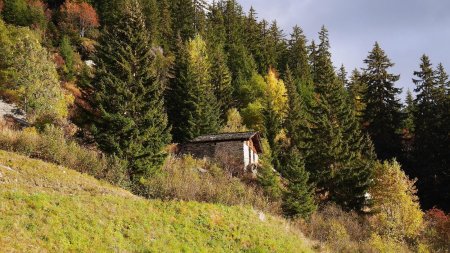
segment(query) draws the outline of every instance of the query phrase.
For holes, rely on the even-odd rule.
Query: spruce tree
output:
[[[377,42],[364,62],[367,66],[363,70],[363,80],[367,87],[364,99],[366,106],[363,117],[363,124],[366,130],[372,138],[378,158],[384,160],[399,157],[401,150],[401,137],[399,132],[402,120],[401,105],[397,96],[401,93],[401,89],[395,87],[395,82],[399,80],[400,76],[389,73],[389,69],[394,65],[381,48]]]
[[[317,48],[317,54],[314,79],[314,83],[316,87],[317,92],[321,93],[324,86],[329,85],[335,81],[336,76],[332,62],[331,57],[330,48],[330,44],[328,36],[328,31],[323,25],[319,33],[319,37],[320,43]]]
[[[311,174],[311,180],[317,184],[317,193],[326,200],[336,202],[344,208],[361,211],[367,203],[366,194],[371,182],[371,174],[372,152],[367,152],[370,142],[367,138],[363,136],[343,84],[336,78],[332,64],[328,37],[326,29],[323,27],[319,35],[321,42],[318,48],[316,57],[317,61],[315,81],[316,93],[314,106],[310,109],[312,137],[311,150],[306,159],[306,168]]]
[[[448,119],[445,121],[445,114],[448,114],[448,110],[441,98],[440,89],[445,82],[446,76],[445,72],[438,68],[437,73],[433,68],[428,56],[424,55],[421,58],[420,70],[413,73],[416,77],[413,81],[416,87],[415,91],[417,95],[414,101],[415,106],[414,115],[414,124],[415,128],[414,147],[413,176],[418,177],[419,194],[422,198],[422,203],[425,209],[435,206],[448,210],[449,194],[443,193],[448,191],[448,181],[449,177],[447,172],[449,139],[448,134]]]
[[[234,101],[233,98],[233,93],[232,80],[231,74],[227,65],[227,58],[223,50],[223,46],[219,44],[220,45],[212,45],[213,48],[209,50],[210,54],[211,70],[210,69],[211,76],[211,80],[213,87],[215,96],[216,96],[222,118],[224,118],[227,111],[231,108]]]
[[[317,79],[318,60],[318,57],[317,46],[314,40],[313,39],[311,43],[308,47],[308,60],[310,67],[311,73],[311,77],[314,83],[316,83]]]
[[[287,59],[287,63],[291,69],[293,78],[299,80],[303,84],[307,84],[312,82],[311,71],[308,61],[308,51],[306,45],[307,41],[305,36],[302,30],[299,26],[294,26],[289,42],[289,46]]]
[[[182,65],[176,77],[178,80],[176,90],[177,94],[174,94],[175,98],[173,106],[175,110],[179,111],[174,122],[174,136],[175,140],[182,142],[190,140],[202,134],[209,134],[218,132],[221,124],[220,113],[220,106],[214,93],[214,88],[211,79],[211,64],[208,55],[205,41],[198,35],[193,39],[189,40],[185,45],[181,61],[178,63]]]
[[[312,213],[317,209],[317,207],[314,201],[314,189],[309,181],[309,173],[305,169],[304,164],[299,153],[294,148],[289,154],[289,160],[287,166],[283,170],[283,175],[287,180],[286,190],[283,195],[282,209],[285,216],[291,218],[309,218]]]
[[[345,87],[347,87],[349,83],[348,82],[347,76],[348,74],[346,70],[344,65],[342,64],[337,73],[337,78],[340,83],[341,81],[341,84]]]
[[[113,154],[129,162],[129,175],[136,182],[142,177],[147,176],[161,165],[165,157],[164,146],[170,142],[170,130],[167,124],[167,117],[164,107],[163,94],[165,85],[162,81],[163,79],[156,70],[155,65],[159,64],[157,59],[162,57],[159,49],[150,47],[150,40],[142,13],[138,2],[134,0],[126,4],[118,22],[108,28],[103,34],[97,52],[97,74],[94,87],[95,104],[98,108],[99,118],[95,123],[95,137],[102,150],[108,153]]]
[[[306,157],[310,148],[311,134],[310,123],[308,117],[306,105],[298,91],[296,82],[288,65],[286,72],[285,84],[288,96],[288,110],[285,122],[285,126],[287,133],[287,135],[290,140],[290,146],[298,150],[303,157]]]
[[[348,82],[347,89],[355,114],[359,122],[362,122],[362,119],[364,111],[366,107],[364,100],[365,93],[367,88],[365,83],[363,82],[361,73],[356,69],[354,69],[350,77],[350,81]]]

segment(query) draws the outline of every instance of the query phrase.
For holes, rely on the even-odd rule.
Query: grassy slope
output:
[[[257,212],[251,209],[242,207],[230,207],[190,202],[172,202],[150,201],[139,198],[124,190],[116,188],[74,171],[40,161],[31,159],[11,153],[0,151],[0,251],[39,252],[52,251],[115,252],[223,252],[237,251],[252,252],[310,252],[303,240],[280,219],[268,216],[265,221],[261,221]]]

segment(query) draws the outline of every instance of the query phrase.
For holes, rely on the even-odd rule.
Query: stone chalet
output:
[[[258,132],[239,132],[237,133],[226,133],[206,135],[200,136],[187,143],[180,145],[179,153],[184,154],[190,154],[197,158],[208,158],[216,160],[229,169],[235,174],[242,174],[242,172],[250,172],[255,175],[259,160],[259,156],[262,152],[260,136]]]

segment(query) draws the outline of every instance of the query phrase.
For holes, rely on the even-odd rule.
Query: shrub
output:
[[[399,242],[409,242],[411,246],[416,244],[419,235],[423,227],[423,214],[420,208],[416,194],[415,181],[409,179],[401,169],[399,164],[396,161],[380,164],[375,167],[375,180],[370,192],[373,202],[373,212],[375,213],[371,218],[370,222],[374,232],[384,238],[390,238]]]
[[[448,214],[446,215],[443,211],[436,208],[427,211],[425,215],[425,220],[426,228],[423,234],[423,238],[428,245],[429,245],[433,252],[448,252],[448,249],[450,249],[450,215]]]
[[[50,162],[84,173],[91,175],[99,179],[105,180],[111,183],[125,188],[129,188],[129,182],[126,170],[126,163],[115,157],[107,157],[102,155],[98,152],[84,148],[79,145],[74,141],[66,140],[63,129],[52,126],[46,126],[41,133],[34,128],[27,128],[22,131],[16,131],[5,128],[0,129],[0,149],[20,153],[20,154]]]
[[[371,252],[365,241],[369,236],[369,227],[365,219],[354,212],[346,212],[338,206],[334,204],[330,204],[320,208],[317,212],[312,215],[309,221],[305,222],[298,219],[297,224],[305,234],[309,238],[316,240],[324,244],[329,248],[331,252]]]
[[[249,186],[240,181],[240,179],[232,177],[229,173],[208,160],[196,160],[190,156],[178,157],[169,157],[166,162],[161,171],[150,178],[144,183],[147,197],[165,200],[177,200],[192,201],[216,203],[228,205],[250,205],[261,210],[268,211],[274,213],[279,213],[279,203],[270,203],[256,187]]]

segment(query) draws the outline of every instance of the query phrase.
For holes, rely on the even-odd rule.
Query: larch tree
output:
[[[161,49],[152,47],[150,43],[150,36],[147,31],[139,2],[132,0],[125,5],[118,22],[104,31],[99,44],[96,61],[97,67],[94,89],[94,101],[98,109],[99,118],[95,123],[94,134],[102,150],[129,162],[129,174],[132,180],[136,183],[155,172],[162,164],[166,155],[164,148],[170,141],[171,137],[164,105],[165,73],[159,67],[164,58]]]
[[[394,86],[401,76],[389,73],[389,68],[395,66],[376,42],[372,50],[364,61],[366,66],[363,70],[363,80],[367,87],[364,99],[366,106],[363,117],[363,126],[372,139],[379,159],[385,160],[400,156],[401,148],[401,136],[399,132],[402,120],[401,104],[397,96],[401,93],[401,89]]]
[[[61,28],[65,30],[74,31],[78,32],[80,37],[85,37],[86,32],[87,32],[91,29],[99,27],[99,19],[95,10],[89,3],[85,2],[77,3],[79,2],[73,2],[70,0],[66,0],[60,8],[61,15],[62,15],[60,23]]]

